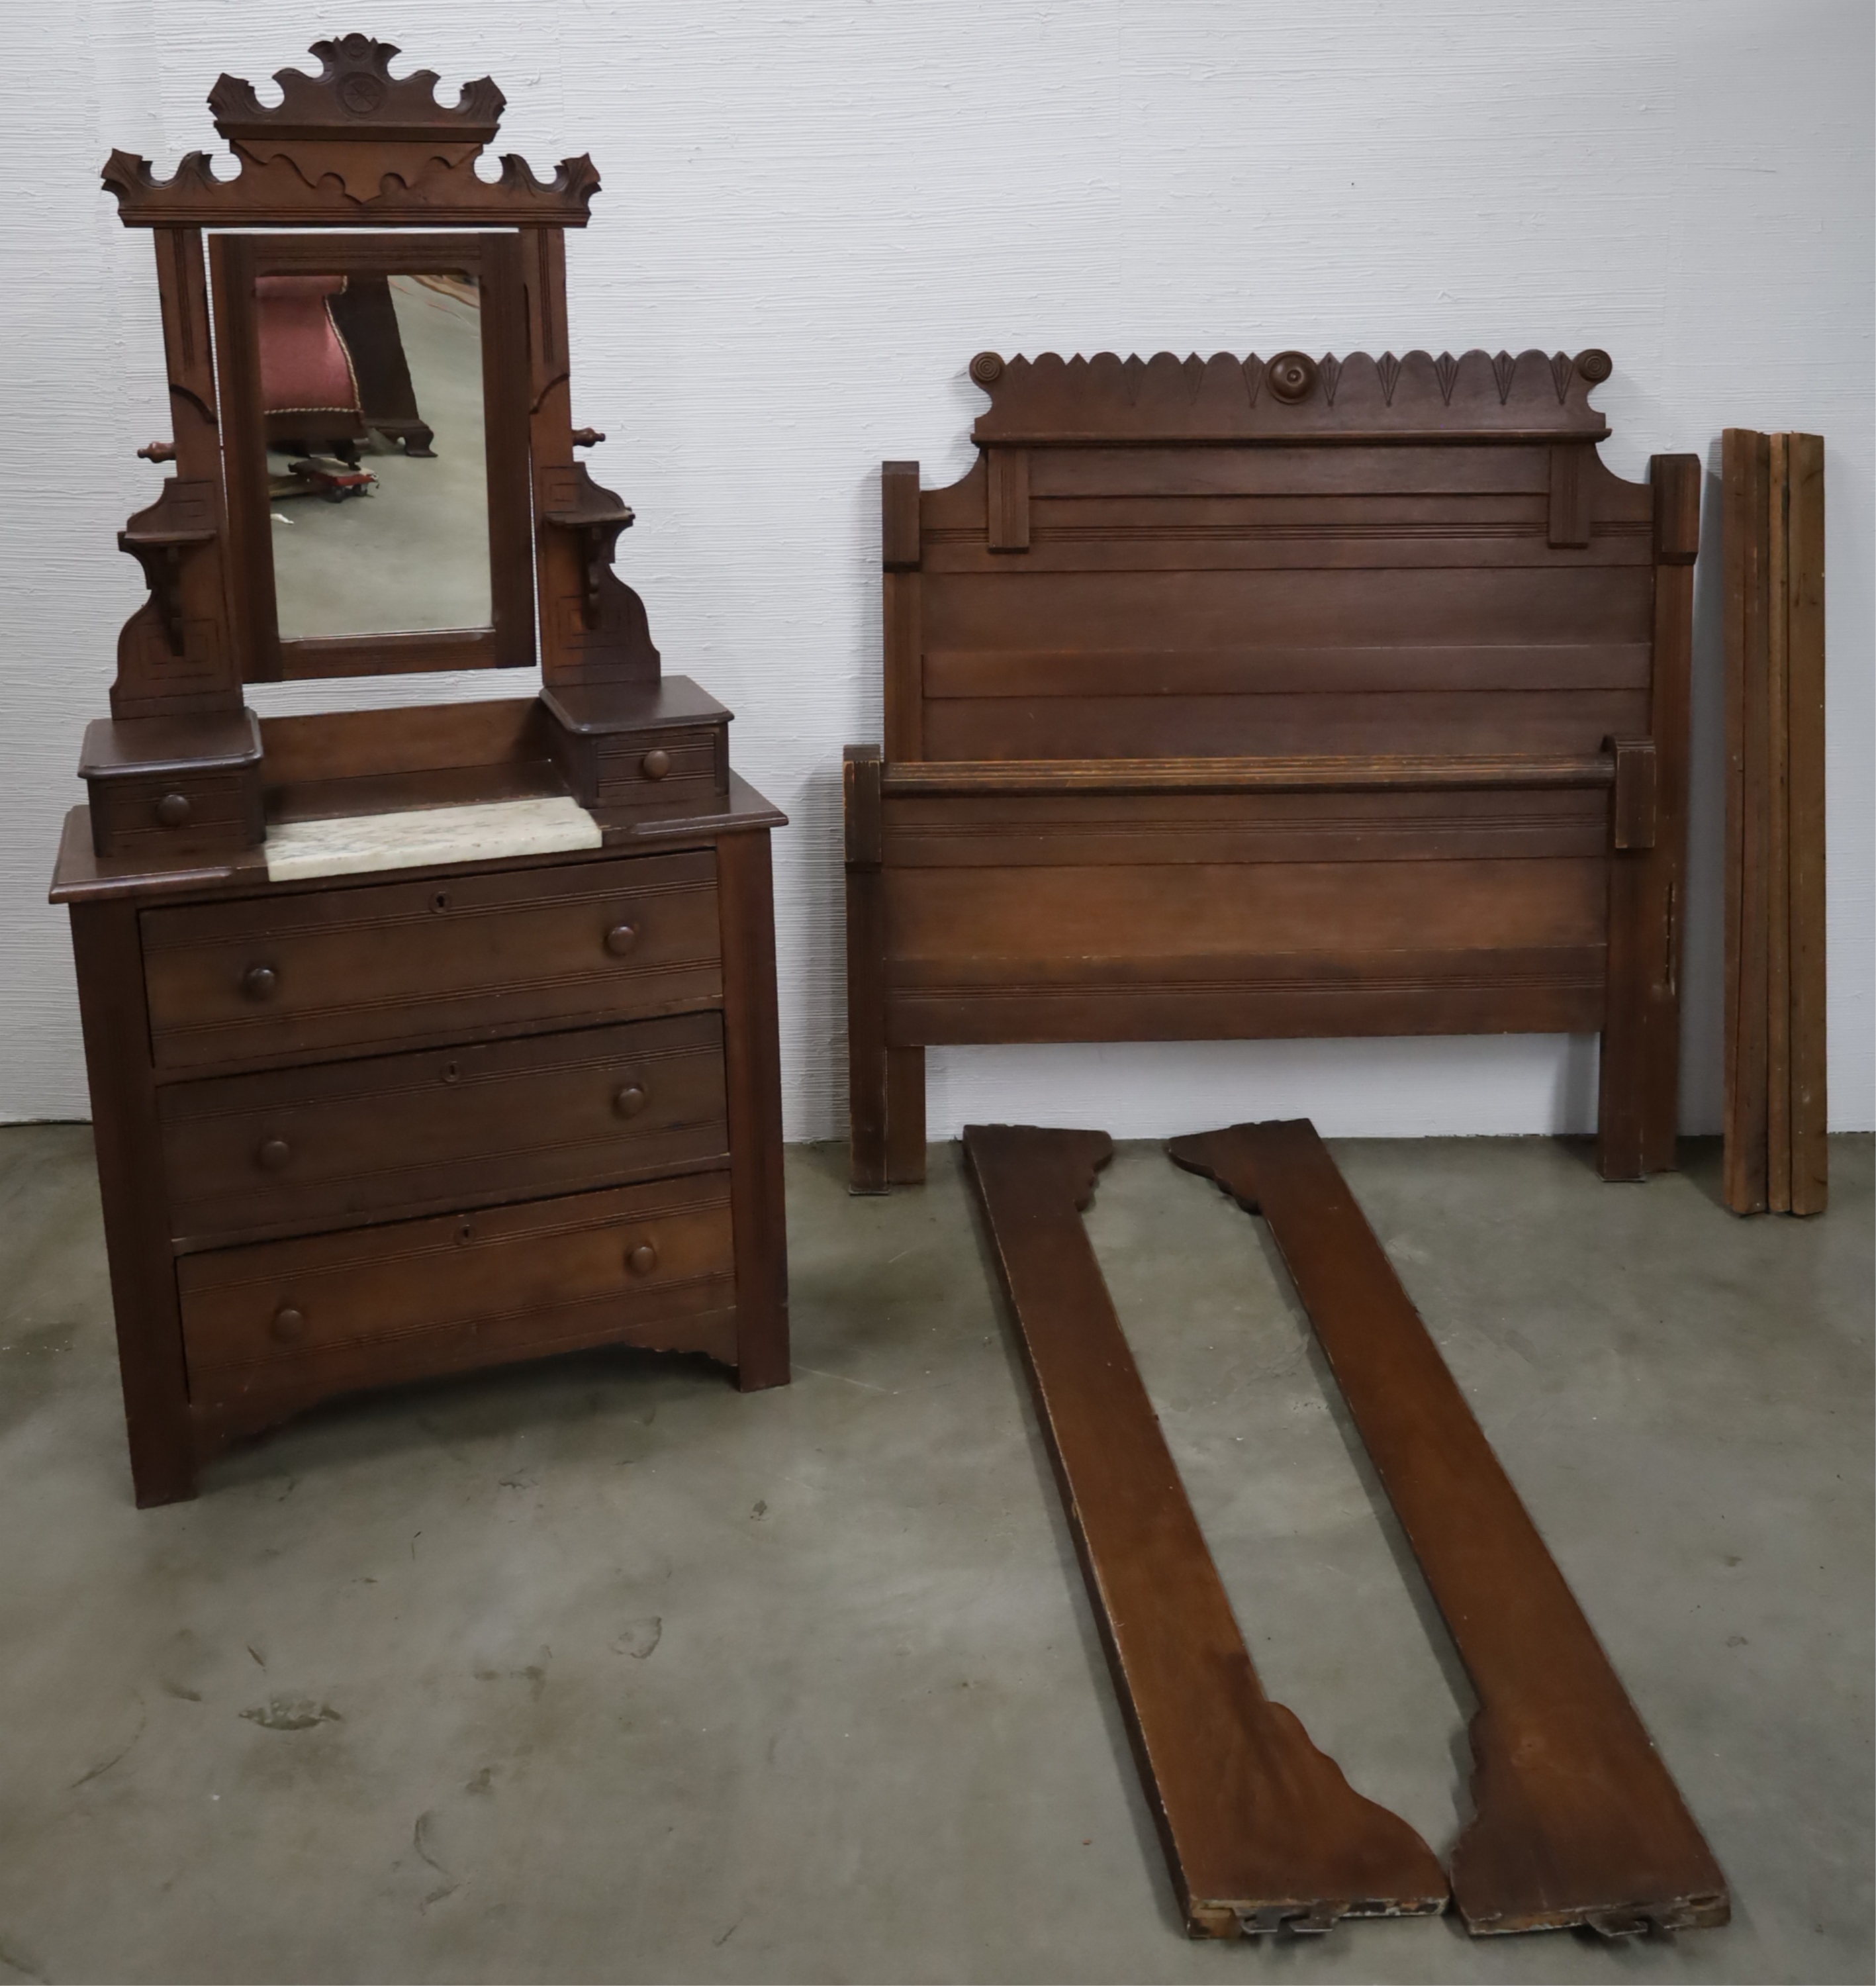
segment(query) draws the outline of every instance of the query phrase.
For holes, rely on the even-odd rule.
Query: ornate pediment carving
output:
[[[251,82],[223,74],[207,97],[217,132],[237,143],[369,134],[381,140],[487,144],[496,133],[506,99],[492,79],[486,76],[464,84],[454,106],[436,101],[436,72],[422,69],[400,79],[389,74],[389,63],[398,48],[355,33],[311,45],[322,67],[316,76],[290,68],[277,72],[273,79],[283,93],[279,106],[262,106]]]
[[[268,224],[584,224],[599,177],[587,157],[562,161],[551,179],[543,182],[518,156],[504,155],[499,180],[483,181],[473,163],[497,133],[505,98],[490,77],[466,82],[453,106],[437,102],[434,70],[395,77],[389,69],[398,49],[361,34],[315,42],[319,73],[283,69],[274,79],[282,95],[278,106],[263,105],[251,82],[222,75],[207,99],[217,128],[241,163],[238,177],[217,180],[206,152],[187,154],[170,180],[158,180],[147,159],[113,151],[103,174],[127,225]]]

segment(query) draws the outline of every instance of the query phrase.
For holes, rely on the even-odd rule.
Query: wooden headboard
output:
[[[974,358],[970,373],[992,401],[974,427],[977,463],[951,488],[921,491],[916,463],[884,465],[884,746],[849,748],[846,772],[850,1074],[856,1188],[922,1177],[928,1044],[1524,1032],[1602,1032],[1600,1161],[1605,1176],[1633,1178],[1674,1163],[1692,571],[1698,540],[1699,459],[1658,455],[1647,486],[1616,478],[1595,452],[1608,429],[1588,396],[1612,366],[1596,352],[1178,358]]]

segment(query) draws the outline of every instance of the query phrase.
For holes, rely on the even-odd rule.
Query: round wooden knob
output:
[[[637,941],[638,934],[636,926],[628,923],[621,923],[608,931],[604,941],[606,951],[615,957],[625,955],[631,951]]]
[[[271,998],[275,992],[278,981],[274,969],[265,965],[257,965],[249,968],[243,977],[242,987],[246,996],[251,1000],[261,1001]]]
[[[640,1084],[629,1083],[618,1090],[615,1099],[615,1109],[618,1114],[626,1118],[635,1116],[645,1108],[648,1100],[647,1092]]]
[[[279,1341],[289,1343],[297,1341],[304,1335],[306,1322],[305,1314],[298,1308],[289,1305],[282,1307],[275,1313],[271,1323],[272,1335]]]
[[[646,779],[654,781],[662,780],[670,771],[671,762],[669,752],[662,748],[655,748],[645,754],[642,759],[642,769]]]
[[[1285,403],[1294,404],[1306,398],[1316,382],[1319,373],[1316,362],[1302,352],[1289,351],[1278,354],[1268,362],[1265,376],[1273,396]]]
[[[155,807],[156,819],[161,826],[167,828],[177,828],[187,824],[191,816],[191,804],[187,796],[180,793],[172,793],[162,796]]]
[[[658,1254],[655,1246],[648,1242],[641,1242],[630,1249],[626,1256],[627,1266],[633,1274],[642,1277],[651,1273],[657,1267]]]
[[[266,1140],[258,1147],[257,1156],[259,1164],[264,1170],[279,1171],[288,1163],[291,1155],[290,1146],[285,1139],[274,1136]]]

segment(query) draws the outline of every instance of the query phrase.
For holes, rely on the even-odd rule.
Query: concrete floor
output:
[[[1536,1140],[1340,1144],[1336,1153],[1614,1658],[1733,1884],[1731,1928],[1612,1947],[1575,1933],[1472,1944],[1453,1922],[1349,1925],[1309,1945],[1192,1945],[1180,1934],[953,1147],[935,1147],[928,1188],[852,1200],[834,1147],[789,1153],[797,1383],[747,1399],[692,1361],[594,1355],[335,1408],[217,1466],[196,1503],[140,1514],[130,1505],[88,1131],[62,1126],[0,1133],[0,1980],[1866,1981],[1871,1977],[1871,1144],[1834,1142],[1832,1212],[1818,1222],[1734,1221],[1714,1203],[1714,1155],[1643,1188],[1601,1186],[1581,1147]],[[1463,1689],[1258,1226],[1140,1145],[1123,1148],[1090,1217],[1111,1284],[1265,1682],[1366,1792],[1448,1846],[1465,1807]]]
[[[475,306],[396,274],[389,284],[420,416],[434,429],[434,455],[413,458],[375,432],[360,444],[360,466],[379,480],[372,493],[335,504],[315,496],[277,500],[270,504],[279,629],[282,638],[342,636],[418,630],[472,628],[490,624],[491,607],[480,311]],[[291,457],[278,451],[268,456],[271,474],[285,477]]]

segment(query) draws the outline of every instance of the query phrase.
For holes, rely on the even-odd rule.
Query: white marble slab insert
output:
[[[569,797],[555,796],[278,824],[269,828],[264,847],[269,879],[278,881],[596,848],[603,840],[594,818]]]

